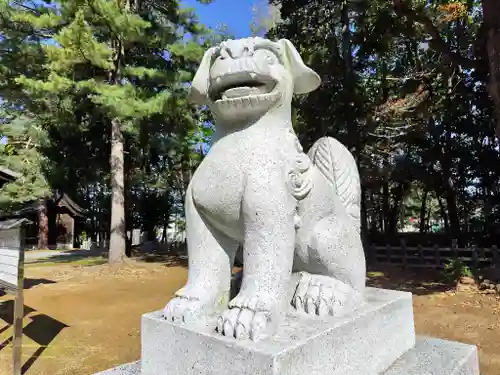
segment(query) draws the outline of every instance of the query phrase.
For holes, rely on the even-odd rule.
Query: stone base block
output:
[[[472,345],[426,337],[419,337],[415,347],[400,358],[383,374],[385,375],[480,375],[477,347]]]
[[[448,341],[430,338],[418,337],[416,343],[415,347],[406,353],[393,364],[383,375],[480,375],[478,361],[477,350],[475,346]],[[124,365],[102,372],[94,375],[142,375],[140,361],[133,363]],[[228,368],[233,363],[227,363]],[[325,370],[324,375],[329,375]],[[358,355],[362,358],[362,352]]]
[[[305,375],[378,375],[388,369],[392,364],[415,344],[413,318],[412,297],[410,293],[372,288],[368,288],[366,293],[367,303],[355,312],[346,317],[338,318],[322,318],[299,315],[294,312],[288,313],[277,333],[273,337],[256,342],[224,337],[215,332],[216,317],[205,327],[173,324],[162,319],[159,312],[144,314],[142,324],[142,340],[141,375]]]
[[[126,364],[113,368],[94,374],[95,375],[141,375],[141,370],[140,361],[130,363]]]

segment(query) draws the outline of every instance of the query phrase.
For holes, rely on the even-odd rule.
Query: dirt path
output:
[[[416,333],[422,335],[427,335],[477,345],[479,353],[481,375],[500,375],[500,297],[495,294],[485,294],[480,292],[474,287],[463,287],[461,291],[456,293],[456,287],[440,283],[438,274],[422,270],[417,273],[406,272],[396,269],[386,269],[381,272],[369,272],[369,285],[377,287],[409,291],[413,293],[413,301]]]
[[[26,316],[24,320],[25,334],[23,345],[26,375],[90,375],[98,371],[140,358],[140,314],[162,308],[185,281],[187,272],[183,264],[143,263],[132,262],[129,266],[114,273],[105,265],[87,267],[63,265],[27,268],[28,288],[25,292]],[[495,297],[473,293],[446,293],[423,288],[429,293],[424,292],[414,298],[416,328],[418,333],[477,344],[480,350],[482,375],[499,375],[500,369],[500,346],[500,326],[499,301]],[[11,352],[9,346],[4,344],[12,333],[8,323],[11,318],[8,313],[11,307],[8,296],[3,296],[0,301],[8,301],[0,306],[0,375],[11,374]],[[374,277],[372,283],[384,286],[392,286],[382,277]]]
[[[139,357],[140,345],[140,314],[162,308],[184,282],[186,277],[186,270],[179,266],[166,268],[164,265],[152,264],[133,265],[114,273],[106,266],[81,267],[75,268],[64,265],[53,267],[27,268],[28,277],[41,283],[25,292],[26,316],[24,320],[25,334],[23,345],[23,357],[26,368],[35,359],[25,374],[36,375],[89,375],[120,363],[134,360]],[[0,375],[10,374],[11,349],[7,347],[0,351]],[[0,336],[0,343],[8,339],[11,333],[11,329],[6,329]],[[44,351],[40,353],[40,345],[49,345]],[[6,325],[0,318],[0,332]],[[9,303],[0,316],[4,319]]]

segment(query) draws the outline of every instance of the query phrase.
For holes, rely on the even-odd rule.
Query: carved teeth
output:
[[[250,105],[253,107],[257,107],[260,102],[260,96],[251,96],[249,97],[250,101]]]
[[[261,88],[257,87],[237,87],[235,88],[229,89],[223,92],[222,97],[223,99],[226,98],[246,97],[249,96],[264,94],[266,93],[264,87]]]
[[[249,95],[237,97],[230,97],[226,95],[222,95],[222,99],[216,101],[215,103],[221,111],[225,111],[236,108],[242,109],[247,108],[254,108],[265,107],[272,103],[276,102],[282,96],[280,91],[263,94],[253,95]]]

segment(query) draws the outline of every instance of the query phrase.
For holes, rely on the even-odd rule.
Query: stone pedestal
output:
[[[318,375],[479,375],[477,352],[475,346],[428,338],[415,339],[411,293],[369,288],[366,293],[367,303],[353,314],[343,318],[320,318],[288,313],[276,336],[256,342],[248,340],[241,341],[221,336],[214,332],[215,319],[204,326],[186,326],[169,323],[162,319],[159,312],[144,314],[142,324],[142,357],[140,361],[103,372],[97,375]]]
[[[216,318],[206,327],[185,327],[170,323],[162,319],[159,312],[144,314],[142,324],[142,375],[149,375],[258,375],[286,374],[291,375],[318,375],[322,374],[341,375],[376,375],[385,370],[397,359],[415,345],[411,294],[407,293],[377,289],[369,289],[366,295],[368,303],[353,314],[341,319],[311,317],[290,312],[275,336],[256,342],[248,340],[237,340],[219,335],[214,330]]]
[[[416,344],[414,348],[407,352],[400,358],[385,372],[379,375],[479,375],[477,351],[475,346],[469,345],[443,340],[424,337],[417,337]],[[138,360],[137,362],[126,364],[94,375],[142,375],[141,370],[141,364]],[[325,371],[325,375],[329,374]]]

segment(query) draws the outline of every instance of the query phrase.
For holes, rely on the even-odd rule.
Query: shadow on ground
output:
[[[456,284],[444,282],[440,272],[436,270],[419,270],[417,271],[403,270],[399,267],[392,267],[386,266],[384,267],[369,267],[367,274],[367,285],[373,287],[398,290],[410,292],[415,295],[428,295],[452,290],[456,288]],[[187,255],[172,255],[152,253],[138,255],[135,259],[140,262],[151,263],[159,263],[163,264],[167,267],[174,267],[178,266],[188,268],[188,259]]]
[[[78,250],[66,250],[68,251],[59,252],[54,255],[48,255],[48,256],[36,259],[29,259],[24,262],[28,264],[59,263],[62,264],[75,262],[80,261],[87,259],[90,261],[92,260],[92,264],[98,265],[99,264],[106,263],[107,259],[103,255],[102,251]],[[96,259],[89,259],[94,258]]]
[[[23,318],[33,313],[35,315],[29,316],[30,322],[23,327],[23,339],[27,337],[39,345],[35,352],[22,364],[22,374],[25,374],[28,370],[43,353],[48,346],[63,329],[69,326],[47,315],[38,312],[34,309],[25,305]],[[14,305],[14,300],[0,301],[0,321],[2,320],[7,324],[0,329],[0,334],[6,331],[13,326],[14,316],[13,317]],[[0,351],[9,345],[12,340],[12,335],[4,341],[0,343]]]
[[[369,267],[367,274],[367,285],[373,287],[411,292],[416,295],[427,295],[449,291],[455,289],[456,285],[452,283],[444,282],[438,270],[419,270],[417,271],[403,270],[399,267]]]
[[[23,282],[24,284],[24,289],[29,289],[39,285],[46,284],[53,284],[57,282],[55,281],[43,278],[39,278],[35,279],[31,278],[24,278]]]
[[[174,255],[164,254],[151,253],[147,254],[143,254],[135,258],[138,262],[153,263],[159,263],[163,264],[167,267],[175,267],[177,266],[187,268],[188,266],[188,260],[187,255]]]
[[[43,278],[38,279],[28,278],[24,278],[23,281],[23,288],[25,289],[29,289],[39,285],[46,284],[53,284],[57,282],[55,281]],[[7,294],[4,290],[0,289],[0,297],[7,295]]]

